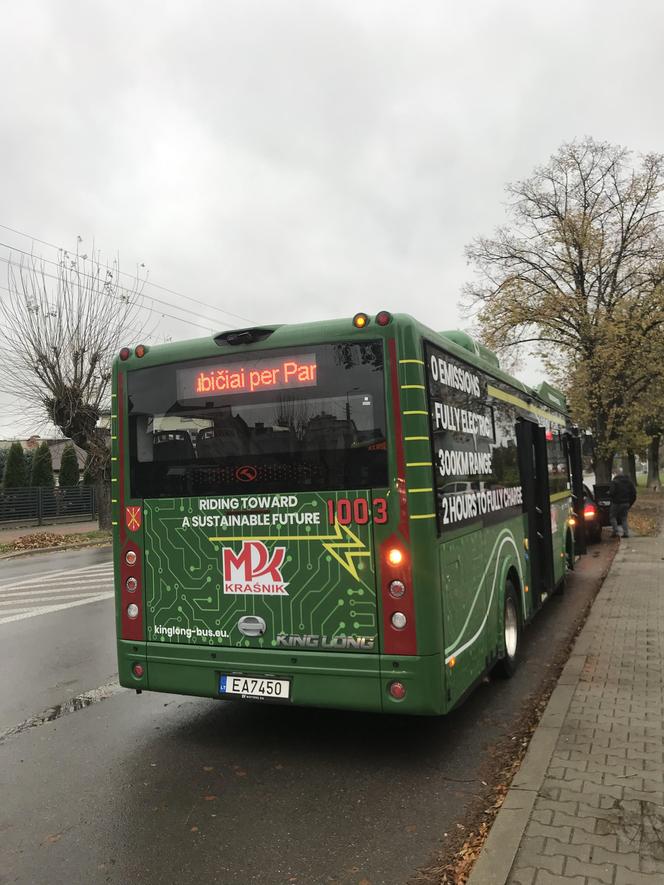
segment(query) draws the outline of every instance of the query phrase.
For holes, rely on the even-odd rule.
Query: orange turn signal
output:
[[[396,566],[402,564],[404,557],[404,555],[401,549],[394,547],[389,550],[387,556],[388,562],[392,565]]]
[[[369,321],[368,315],[364,313],[357,313],[353,318],[353,325],[357,328],[363,328],[368,325]]]

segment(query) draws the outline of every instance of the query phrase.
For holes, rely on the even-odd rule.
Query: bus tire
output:
[[[566,534],[565,557],[566,565],[568,571],[573,571],[575,567],[575,548],[574,539],[572,533],[568,531]]]
[[[574,570],[575,564],[574,542],[572,534],[568,531],[566,534],[565,548],[564,552],[565,570],[564,574],[554,591],[555,596],[564,594],[566,588],[568,572]]]
[[[521,622],[519,614],[519,606],[517,592],[512,580],[508,578],[505,585],[502,624],[502,639],[504,656],[497,663],[496,668],[497,674],[503,678],[511,678],[516,671],[519,662],[521,638]]]

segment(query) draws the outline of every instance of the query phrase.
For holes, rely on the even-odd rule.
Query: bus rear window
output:
[[[151,498],[249,492],[253,490],[275,491],[332,490],[375,488],[387,486],[387,456],[383,350],[381,341],[315,345],[172,364],[134,371],[128,374],[129,446],[132,497]]]

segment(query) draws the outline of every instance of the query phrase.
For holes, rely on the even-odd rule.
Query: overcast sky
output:
[[[460,288],[469,277],[463,246],[503,221],[504,183],[527,175],[564,141],[587,134],[641,151],[664,151],[664,117],[662,113],[664,2],[606,0],[406,2],[356,0],[123,2],[28,0],[3,4],[0,38],[0,224],[53,244],[72,247],[77,235],[111,255],[118,251],[124,270],[145,262],[152,282],[201,300],[199,312],[175,295],[150,286],[145,291],[174,305],[153,305],[158,337],[187,338],[206,333],[185,319],[213,328],[247,325],[222,310],[262,323],[320,319],[383,308],[412,313],[439,330],[468,324],[459,311]],[[0,437],[28,431],[15,406],[0,402]],[[0,258],[8,258],[8,245],[30,250],[31,240],[0,227]],[[36,242],[34,249],[53,259],[56,251]],[[0,286],[6,286],[6,263],[0,263]],[[161,317],[160,310],[183,317],[180,321]],[[536,368],[528,366],[526,379],[536,380]]]

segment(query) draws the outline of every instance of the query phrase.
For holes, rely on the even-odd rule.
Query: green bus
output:
[[[495,355],[462,332],[435,332],[409,316],[380,311],[376,316],[238,330],[196,340],[122,350],[114,363],[112,423],[113,507],[119,674],[121,684],[133,689],[390,713],[441,714],[450,711],[493,668],[509,676],[517,666],[522,628],[563,582],[574,561],[573,482],[580,482],[580,458],[572,457],[579,438],[567,414],[563,394],[546,384],[532,390],[503,372]]]

